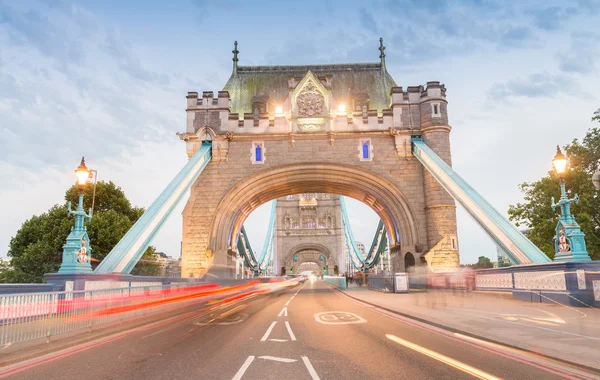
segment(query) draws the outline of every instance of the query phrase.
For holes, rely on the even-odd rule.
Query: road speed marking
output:
[[[341,311],[330,311],[328,312],[323,312],[315,314],[314,317],[316,321],[323,324],[334,325],[359,324],[362,323],[367,323],[367,320],[353,313]]]
[[[414,350],[439,361],[444,363],[480,379],[489,380],[499,380],[501,379],[492,375],[473,367],[451,358],[428,349],[407,341],[391,334],[386,334],[387,338],[403,346]]]

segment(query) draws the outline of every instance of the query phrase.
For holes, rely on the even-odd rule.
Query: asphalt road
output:
[[[187,318],[163,325],[157,325],[80,347],[73,347],[53,356],[31,360],[10,369],[0,369],[0,378],[19,379],[169,379],[395,379],[525,379],[598,378],[590,374],[531,355],[426,326],[352,300],[320,280],[265,296],[258,296],[206,312],[192,314]]]

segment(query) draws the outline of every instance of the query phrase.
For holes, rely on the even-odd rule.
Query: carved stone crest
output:
[[[309,117],[324,114],[324,98],[323,96],[312,82],[308,82],[308,84],[303,88],[301,92],[298,96],[296,101],[299,116],[307,116]]]

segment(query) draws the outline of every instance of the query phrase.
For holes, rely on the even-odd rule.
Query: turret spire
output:
[[[383,38],[380,38],[379,43],[380,41],[380,46],[378,49],[380,52],[380,56],[379,56],[381,64],[381,67],[382,71],[385,71],[385,56],[386,56],[384,52],[385,48],[383,44]]]
[[[239,59],[238,58],[238,54],[239,52],[237,48],[238,44],[238,43],[236,40],[234,43],[234,50],[231,52],[234,54],[233,61],[233,75],[236,75],[237,73],[237,68]]]

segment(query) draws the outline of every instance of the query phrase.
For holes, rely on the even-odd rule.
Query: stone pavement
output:
[[[426,292],[403,294],[383,293],[354,285],[343,291],[349,296],[404,315],[420,319],[492,341],[536,352],[544,355],[595,368],[600,370],[600,309],[578,308],[557,304],[533,303],[515,300],[510,293],[473,292],[445,290],[430,290]]]

